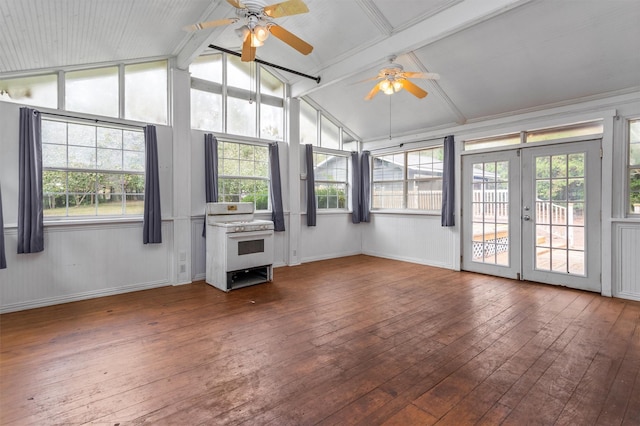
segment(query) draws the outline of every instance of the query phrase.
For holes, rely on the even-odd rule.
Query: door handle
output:
[[[530,216],[528,215],[524,215],[523,218],[523,220],[528,221],[530,221]]]

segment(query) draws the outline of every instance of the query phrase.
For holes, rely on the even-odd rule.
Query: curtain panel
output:
[[[315,190],[315,182],[313,158],[313,145],[309,144],[305,144],[305,151],[306,175],[306,214],[307,226],[316,226],[317,214],[317,204]]]
[[[39,111],[23,106],[20,110],[19,123],[19,191],[18,220],[17,253],[36,253],[44,250],[43,199],[42,174],[41,115]]]
[[[205,134],[204,137],[205,159],[205,203],[218,202],[218,142],[216,137],[212,134]],[[202,236],[206,238],[206,216],[205,216]]]
[[[363,222],[370,222],[370,198],[371,192],[370,169],[370,151],[363,151],[360,157],[360,220]]]
[[[0,188],[0,269],[6,269],[7,265],[6,260],[5,246],[4,233],[3,210],[2,205],[2,198],[1,185]]]
[[[351,189],[352,211],[352,223],[356,224],[361,222],[361,206],[362,200],[361,193],[362,185],[360,184],[361,180],[360,157],[358,152],[353,151],[350,155],[351,159],[351,168],[352,182]]]
[[[285,231],[285,227],[282,197],[281,181],[279,159],[279,151],[277,142],[269,144],[270,181],[271,188],[270,193],[272,208],[272,220],[274,223],[274,231],[279,232]]]
[[[161,224],[162,226],[160,197],[159,174],[156,128],[152,125],[147,125],[144,130],[146,163],[145,172],[145,195],[144,206],[143,229],[143,244],[162,242]]]
[[[370,166],[370,151],[364,151],[360,154],[353,152],[351,154],[352,176],[352,223],[369,222],[370,220],[369,202],[370,198],[370,178],[369,174]]]
[[[444,138],[443,180],[442,197],[441,226],[446,227],[450,227],[455,226],[454,210],[455,206],[455,155],[454,136],[450,135]]]

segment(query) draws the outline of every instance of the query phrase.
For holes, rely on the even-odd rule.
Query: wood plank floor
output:
[[[640,417],[640,302],[602,297],[596,294],[364,256],[356,256],[275,269],[273,282],[224,293],[201,282],[132,293],[1,315],[0,418],[1,425],[98,424],[210,425],[227,424],[260,425],[442,425],[485,424],[639,425]]]

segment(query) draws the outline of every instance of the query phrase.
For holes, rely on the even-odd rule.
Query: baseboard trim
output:
[[[100,297],[108,296],[155,288],[171,285],[167,280],[152,282],[141,284],[136,284],[119,287],[86,292],[65,296],[54,297],[5,305],[0,307],[0,314],[25,310],[61,304]]]

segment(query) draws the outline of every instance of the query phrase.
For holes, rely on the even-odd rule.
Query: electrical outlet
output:
[[[186,271],[186,265],[182,264],[184,265],[180,265],[180,273],[185,273]]]

